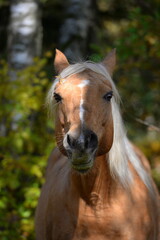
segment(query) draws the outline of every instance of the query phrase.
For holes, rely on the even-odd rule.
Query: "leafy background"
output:
[[[53,14],[61,23],[64,17],[62,13],[57,14],[57,8],[62,8],[62,1],[43,1],[43,25],[45,34],[42,58],[34,58],[34,64],[18,72],[16,81],[9,81],[9,74],[11,70],[8,66],[6,53],[1,49],[0,72],[0,99],[1,103],[0,112],[0,120],[7,135],[1,136],[0,143],[0,239],[5,240],[29,239],[30,240],[34,239],[34,216],[38,198],[40,193],[40,189],[44,181],[44,176],[47,159],[52,149],[55,145],[53,119],[49,119],[45,103],[46,94],[53,80],[54,72],[52,68],[52,63],[57,40],[56,32],[53,28],[52,38],[52,45],[49,35],[52,29],[47,26],[47,19],[52,19]],[[90,55],[90,59],[96,61],[103,58],[112,48],[116,47],[117,51],[117,66],[114,79],[122,97],[122,112],[129,137],[141,148],[148,158],[151,164],[153,176],[159,189],[160,187],[160,74],[160,37],[159,33],[160,13],[160,4],[158,0],[138,1],[115,1],[99,0],[97,4],[98,21],[97,36],[96,42],[91,39],[88,46],[88,51]],[[8,12],[9,5],[8,1],[0,0],[0,13]],[[7,26],[7,21],[5,17],[1,25]],[[6,45],[4,39],[1,43],[2,48]],[[140,119],[143,124],[135,119]]]

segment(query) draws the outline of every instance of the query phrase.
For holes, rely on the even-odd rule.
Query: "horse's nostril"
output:
[[[90,132],[89,135],[88,137],[87,135],[86,147],[89,148],[94,148],[92,149],[97,148],[98,144],[98,139],[95,133],[94,132]]]
[[[70,137],[67,133],[67,142],[70,146],[71,144],[71,142]]]
[[[87,136],[84,144],[85,148],[88,148],[90,141],[90,136]]]
[[[95,133],[89,130],[89,132],[88,130],[85,134],[85,144],[84,145],[86,149],[88,148],[92,148],[93,149],[97,148],[98,143],[98,139]]]
[[[73,148],[75,147],[75,140],[71,135],[67,134],[67,142],[70,147]]]

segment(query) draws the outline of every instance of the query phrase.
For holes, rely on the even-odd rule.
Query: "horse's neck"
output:
[[[93,168],[89,173],[81,175],[73,175],[73,181],[79,194],[80,198],[81,198],[86,202],[89,204],[92,200],[101,198],[102,199],[105,201],[109,196],[110,194],[111,185],[113,181],[111,177],[107,161],[106,156],[106,155],[98,157],[95,159],[95,163]]]

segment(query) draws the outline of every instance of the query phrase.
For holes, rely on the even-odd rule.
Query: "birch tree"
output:
[[[35,56],[40,56],[41,52],[42,40],[42,35],[41,16],[39,2],[38,0],[10,0],[10,18],[8,30],[8,61],[10,69],[9,72],[10,81],[15,81],[17,78],[17,71],[22,69],[32,64]],[[17,130],[19,122],[22,118],[22,114],[15,110],[12,117],[11,128],[13,130]],[[0,124],[0,128],[2,135],[6,135],[7,130],[5,124]],[[4,116],[3,122],[5,122],[5,118]],[[13,99],[12,102],[13,104]]]
[[[41,24],[39,2],[35,0],[11,0],[10,11],[10,20],[8,32],[8,61],[11,67],[15,69],[20,69],[32,64],[34,56],[38,56],[41,54],[42,36],[42,29]]]

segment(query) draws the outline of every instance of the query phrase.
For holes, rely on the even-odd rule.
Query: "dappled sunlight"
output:
[[[127,129],[127,134],[133,143],[141,149],[148,159],[152,169],[152,175],[160,191],[160,88],[160,40],[159,29],[160,15],[158,11],[160,5],[158,0],[138,1],[124,1],[124,3],[114,0],[99,0],[88,8],[86,0],[85,15],[77,5],[81,1],[74,1],[74,10],[71,3],[66,0],[65,5],[63,1],[41,0],[38,7],[37,1],[16,1],[20,4],[13,4],[9,12],[12,1],[0,0],[0,33],[1,37],[0,46],[0,99],[1,103],[0,112],[0,240],[15,240],[19,239],[30,240],[35,239],[34,232],[34,216],[41,187],[45,180],[46,165],[48,157],[55,146],[54,113],[56,105],[50,110],[53,114],[51,119],[45,104],[47,92],[53,82],[54,74],[53,63],[55,47],[68,52],[72,62],[79,53],[79,58],[100,62],[112,48],[116,48],[117,56],[117,66],[113,78],[119,91],[122,101],[121,106],[123,118]],[[74,24],[74,29],[65,28],[63,23],[71,20]],[[13,43],[16,47],[14,54],[10,47]],[[66,30],[68,42],[63,42],[66,37]],[[11,70],[12,60],[16,61],[13,66]],[[12,12],[13,18],[9,20]],[[73,49],[76,49],[75,56]],[[15,77],[12,79],[12,72]],[[39,24],[35,22],[40,20]]]

